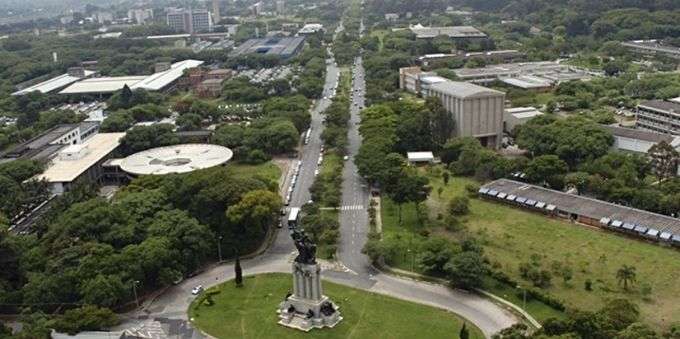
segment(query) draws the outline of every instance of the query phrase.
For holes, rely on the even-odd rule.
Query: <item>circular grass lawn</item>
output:
[[[244,277],[244,287],[237,288],[232,280],[208,290],[191,304],[188,314],[196,327],[217,338],[274,338],[278,339],[293,338],[397,338],[411,339],[416,338],[458,338],[459,332],[464,322],[462,318],[451,312],[323,281],[324,294],[328,296],[337,304],[344,319],[333,328],[314,329],[307,333],[279,325],[276,311],[280,302],[292,288],[292,275],[275,273]],[[471,324],[467,323],[471,338],[483,338],[481,331]],[[211,296],[213,304],[209,305],[205,298],[209,292],[216,293]]]

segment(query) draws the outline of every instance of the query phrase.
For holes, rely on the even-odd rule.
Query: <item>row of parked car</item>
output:
[[[290,204],[293,192],[299,176],[300,168],[301,170],[302,161],[300,160],[296,160],[294,164],[294,173],[285,198],[284,203],[287,207]]]

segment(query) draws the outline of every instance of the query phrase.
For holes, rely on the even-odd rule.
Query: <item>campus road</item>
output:
[[[518,318],[507,310],[478,295],[448,288],[444,286],[387,275],[375,270],[370,264],[368,258],[360,252],[367,238],[368,224],[367,206],[370,192],[358,173],[353,160],[362,141],[358,131],[360,108],[364,106],[365,83],[362,61],[359,56],[353,67],[351,118],[348,137],[348,160],[343,171],[342,207],[340,213],[340,242],[338,250],[338,262],[333,263],[321,262],[324,279],[350,286],[452,311],[478,326],[487,337],[517,322]],[[187,321],[187,308],[195,297],[190,293],[194,286],[201,285],[207,288],[234,278],[233,264],[224,264],[210,269],[169,288],[155,299],[147,301],[142,308],[126,315],[124,323],[120,328],[136,326],[146,319],[157,319]],[[321,145],[320,135],[323,128],[321,114],[330,104],[330,98],[339,76],[339,69],[331,62],[327,67],[324,96],[329,98],[318,100],[312,110],[312,130],[310,141],[302,150],[300,175],[292,193],[290,207],[299,207],[310,199],[309,188],[313,182]],[[290,273],[295,250],[286,228],[280,229],[272,245],[261,255],[241,262],[245,275],[273,272]],[[288,174],[284,187],[284,196],[291,180]],[[200,337],[199,333],[191,333],[195,337]]]

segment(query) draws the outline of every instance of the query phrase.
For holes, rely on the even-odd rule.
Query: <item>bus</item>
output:
[[[292,207],[294,208],[291,208],[289,213],[288,220],[287,224],[289,229],[293,229],[297,228],[299,221],[300,215],[300,208],[296,207]]]

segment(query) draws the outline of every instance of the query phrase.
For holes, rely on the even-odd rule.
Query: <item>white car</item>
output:
[[[349,156],[345,155],[343,158],[344,162],[345,161],[349,160]]]
[[[197,295],[201,293],[204,289],[202,285],[198,285],[194,287],[191,292],[193,296],[194,295]]]
[[[314,175],[315,176],[317,176],[319,174],[319,170],[317,170],[319,169],[315,170]]]

